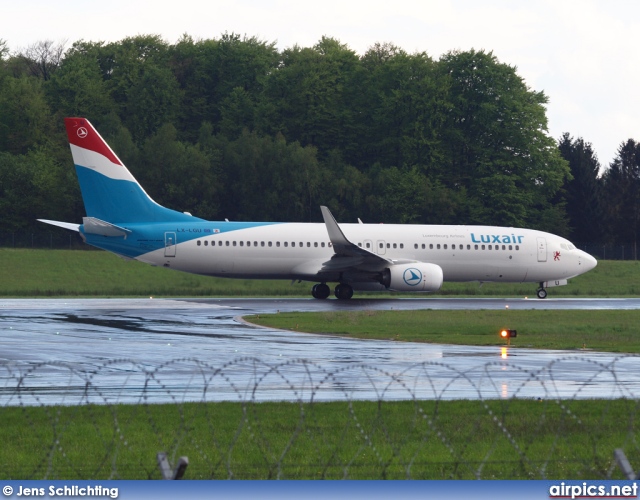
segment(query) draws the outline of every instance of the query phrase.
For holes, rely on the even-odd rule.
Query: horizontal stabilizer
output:
[[[95,234],[110,237],[116,237],[121,236],[125,237],[132,232],[131,230],[121,227],[99,219],[92,217],[83,217],[83,226],[85,234]]]
[[[79,224],[78,224],[56,221],[41,219],[36,219],[40,222],[64,228],[70,230],[74,231],[79,232]]]

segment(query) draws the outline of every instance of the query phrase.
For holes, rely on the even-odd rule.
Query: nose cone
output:
[[[597,260],[592,256],[584,251],[580,251],[580,258],[581,270],[583,273],[591,270],[597,266]]]

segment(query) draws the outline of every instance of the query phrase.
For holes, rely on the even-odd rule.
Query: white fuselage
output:
[[[420,262],[436,264],[442,268],[444,281],[541,282],[566,279],[586,272],[596,266],[596,260],[588,254],[576,248],[567,239],[536,230],[482,226],[339,224],[345,236],[353,243],[375,254],[383,256],[395,263]],[[152,264],[197,274],[237,278],[318,280],[318,269],[334,255],[325,224],[295,223],[278,224],[211,234],[181,242],[179,232],[175,237],[175,247],[156,250],[142,255],[136,259]]]

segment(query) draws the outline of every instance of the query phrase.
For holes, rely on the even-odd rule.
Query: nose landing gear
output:
[[[537,291],[536,293],[538,298],[541,299],[545,299],[547,296],[547,292],[545,288],[543,288],[543,284],[541,283],[540,282],[540,287]]]

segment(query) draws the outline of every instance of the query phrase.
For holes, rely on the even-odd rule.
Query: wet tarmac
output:
[[[507,304],[512,309],[640,309],[640,299],[359,299],[350,301],[299,299],[0,299],[0,407],[8,405],[209,401],[311,401],[370,399],[490,399],[511,397],[553,399],[630,397],[636,399],[640,396],[640,357],[615,355],[588,351],[559,351],[403,343],[391,341],[360,340],[259,328],[243,323],[239,316],[283,311],[365,309],[369,310],[412,309],[504,309]]]

